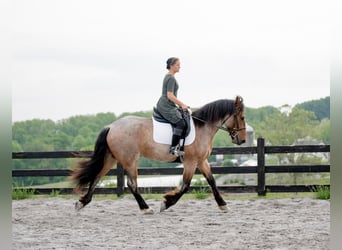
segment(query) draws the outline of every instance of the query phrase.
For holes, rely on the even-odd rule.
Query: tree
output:
[[[246,107],[245,115],[249,124],[253,124],[253,126],[258,126],[258,124],[262,122],[268,117],[279,112],[280,111],[276,108],[271,106],[264,106],[266,107],[256,108],[250,108]]]
[[[282,112],[277,112],[272,115],[267,117],[261,124],[259,128],[256,132],[257,137],[261,136],[265,138],[267,143],[273,145],[290,145],[294,143],[296,139],[314,135],[313,127],[318,125],[318,121],[314,113],[312,112],[296,108],[294,108],[290,113]]]
[[[316,132],[315,127],[320,123],[313,112],[296,108],[289,112],[279,112],[284,107],[281,107],[278,112],[266,118],[259,128],[256,132],[257,136],[261,136],[265,138],[266,144],[273,145],[292,145],[296,140],[300,138],[304,138],[308,136],[314,137]],[[282,154],[277,154],[278,162],[284,161],[282,160],[287,159],[293,162],[291,158],[286,155]]]
[[[330,120],[326,118],[322,120],[321,120],[320,124],[316,127],[316,134],[318,135],[317,138],[321,140],[322,140],[322,142],[326,144],[330,144],[330,129],[331,125],[330,124]]]
[[[73,150],[79,150],[86,145],[87,145],[86,142],[85,138],[81,135],[77,135],[73,141],[72,146]]]
[[[318,120],[320,121],[326,118],[330,119],[330,97],[328,96],[329,97],[322,98],[318,100],[314,100],[305,102],[300,104],[298,104],[294,107],[298,108],[303,109],[314,112]]]

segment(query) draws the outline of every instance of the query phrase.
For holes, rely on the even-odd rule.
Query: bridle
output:
[[[228,132],[232,139],[235,139],[236,135],[237,137],[238,132],[247,129],[244,127],[240,128],[237,119],[237,111],[235,111],[234,114],[234,127],[232,128],[231,129],[226,126],[224,126],[227,121],[230,117],[230,116],[224,119],[220,126],[218,126],[216,125],[217,128],[225,131]],[[206,123],[208,122],[200,118],[196,117],[192,115],[193,118],[200,121],[204,123]]]
[[[243,130],[247,129],[246,128],[246,127],[239,128],[239,124],[237,120],[237,112],[235,112],[234,115],[234,127],[231,129],[228,128],[227,130],[229,133],[232,139],[233,139],[237,136],[237,132]],[[222,124],[224,124],[223,122]]]

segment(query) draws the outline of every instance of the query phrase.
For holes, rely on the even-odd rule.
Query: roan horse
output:
[[[128,116],[117,120],[103,129],[98,136],[93,154],[89,160],[79,162],[77,168],[72,171],[71,178],[76,184],[75,190],[78,191],[89,185],[87,193],[80,197],[79,201],[75,203],[75,208],[78,210],[84,207],[91,201],[93,193],[97,184],[101,178],[107,174],[114,164],[120,161],[127,175],[127,184],[135,198],[140,208],[143,213],[153,213],[153,211],[146,203],[138,191],[137,182],[138,168],[138,160],[140,156],[159,161],[166,162],[171,162],[175,161],[177,156],[169,155],[169,145],[159,144],[153,141],[153,136],[152,119],[133,116]],[[221,210],[228,210],[227,205],[221,196],[218,190],[207,159],[211,153],[214,136],[219,129],[226,130],[230,135],[233,143],[239,145],[245,142],[246,136],[243,99],[238,95],[235,100],[218,100],[207,104],[192,113],[196,131],[196,137],[194,142],[184,148],[183,175],[183,181],[181,187],[169,192],[164,195],[164,199],[161,205],[160,211],[163,211],[173,205],[180,199],[182,195],[188,191],[193,176],[197,166],[210,185],[216,201]]]

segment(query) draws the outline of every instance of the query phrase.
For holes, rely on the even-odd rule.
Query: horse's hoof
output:
[[[160,208],[160,212],[162,212],[166,210],[167,208],[165,202],[162,202]]]
[[[143,214],[149,215],[152,214],[154,214],[154,213],[153,209],[149,208],[145,209],[140,210],[144,213]]]
[[[219,206],[219,209],[224,212],[227,212],[231,209],[226,205],[221,205],[223,206]]]
[[[75,204],[75,210],[78,211],[80,210],[84,207],[83,203],[82,203],[79,201],[78,200]]]

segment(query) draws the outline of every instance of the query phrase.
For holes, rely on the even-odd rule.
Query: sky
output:
[[[293,106],[298,103],[330,96],[330,32],[329,7],[325,1],[278,1],[182,0],[164,1],[160,0],[90,1],[16,0],[14,6],[12,41],[13,60],[12,75],[12,122],[33,119],[51,119],[56,121],[79,115],[113,112],[118,116],[124,112],[147,111],[152,110],[161,94],[163,77],[166,73],[166,60],[173,56],[180,58],[181,68],[176,77],[179,84],[178,98],[191,107],[199,107],[209,102],[223,98],[234,99],[236,95],[242,96],[247,107],[256,108],[271,105],[277,107],[287,104]]]

